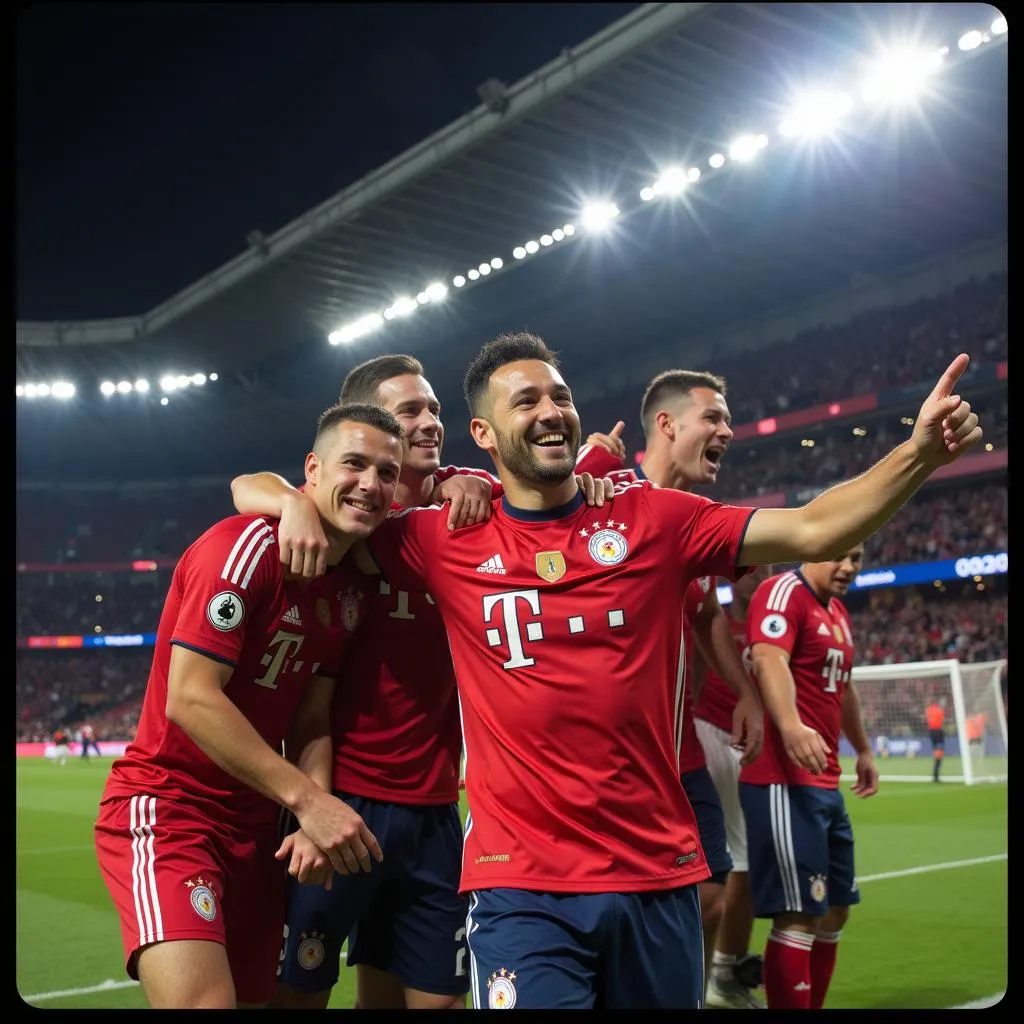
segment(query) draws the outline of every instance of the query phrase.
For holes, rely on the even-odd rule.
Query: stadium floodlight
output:
[[[479,273],[483,276],[488,276],[491,272],[491,267],[489,263],[481,263],[478,268]]]
[[[352,341],[369,333],[383,325],[385,317],[380,314],[374,313],[363,317],[331,333],[328,337],[329,344],[336,345]],[[200,383],[197,379],[198,375],[194,375],[192,379],[194,383]],[[210,379],[214,380],[214,375],[210,374]]]
[[[447,296],[448,292],[447,288],[441,281],[435,281],[428,285],[425,291],[431,302],[443,301]]]
[[[110,396],[114,394],[116,390],[116,385],[111,381],[107,380],[102,382],[99,389],[102,394],[106,396]]]
[[[25,393],[25,389],[23,385],[16,385],[16,397],[23,397]]]
[[[693,183],[699,180],[701,173],[700,169],[696,167],[691,167],[687,172],[687,177],[689,182]]]
[[[134,382],[134,390],[140,393],[146,393],[150,390],[150,385],[147,379],[141,378]]]
[[[36,386],[36,394],[41,397],[48,397],[51,392],[51,388],[49,384],[45,383],[41,383]]]
[[[527,254],[526,249],[522,246],[516,246],[513,251],[513,256],[516,260],[520,260],[525,258]]]
[[[759,150],[767,144],[767,137],[747,134],[738,137],[731,142],[729,149],[729,157],[738,163],[748,162],[756,156]],[[760,142],[763,137],[764,143]]]
[[[526,242],[524,247],[527,254],[531,255],[537,253],[540,247],[538,242],[534,240],[530,240]]]
[[[165,396],[160,399],[160,403],[162,406],[166,406],[170,403],[168,397]]]
[[[59,399],[69,399],[74,396],[76,390],[74,384],[66,381],[55,381],[52,387],[52,397]]]
[[[683,167],[673,166],[665,169],[653,185],[653,192],[657,195],[679,195],[686,187],[689,181]]]
[[[606,230],[620,213],[618,206],[608,201],[597,201],[586,204],[581,213],[581,220],[584,228],[589,231],[598,232]]]
[[[178,388],[183,389],[188,387],[190,383],[190,379],[188,375],[180,374],[176,378],[176,384]]]
[[[913,99],[925,86],[929,78],[940,68],[944,56],[937,51],[928,52],[910,49],[894,49],[883,54],[874,60],[868,68],[862,89],[863,98],[871,102],[879,101],[904,102]]]
[[[554,241],[553,237],[549,234],[545,234],[540,237],[539,241],[541,246],[546,247],[552,245]]]
[[[655,195],[653,188],[648,186],[641,189],[639,195],[641,200],[645,202],[651,201]]]
[[[174,391],[177,386],[177,381],[175,376],[170,375],[161,376],[159,383],[161,390],[167,393]]]
[[[967,52],[978,48],[984,40],[983,34],[975,29],[964,34],[958,41],[958,48],[962,51]]]
[[[218,381],[218,374],[215,372],[211,372],[208,376],[209,381],[214,382]]]
[[[419,305],[423,305],[427,304],[430,300],[425,290],[417,294],[416,300]]]
[[[570,237],[574,235],[576,228],[572,223],[568,223],[564,225],[562,229],[565,235]]]
[[[466,283],[466,278],[461,274],[455,276],[452,281],[453,286],[457,288],[463,287]]]
[[[847,94],[824,91],[814,91],[798,99],[780,125],[780,133],[786,137],[799,136],[817,138],[830,135],[834,132],[843,117],[853,109],[853,100]]]
[[[205,374],[200,373],[196,373],[191,376],[191,383],[196,386],[201,386],[205,385],[207,378]]]
[[[382,314],[385,321],[389,321],[394,319],[396,315],[392,307],[387,307]]]
[[[132,383],[126,380],[122,380],[117,383],[116,388],[117,392],[121,394],[129,394],[132,390]]]
[[[470,281],[475,281],[479,279],[481,275],[477,269],[473,268],[467,272],[467,276]]]
[[[993,35],[1001,35],[1007,33],[1007,22],[1005,17],[1000,15],[991,23],[990,30]]]
[[[499,257],[495,257],[491,259],[490,264],[491,268],[495,270],[500,270],[504,265],[503,260]]]
[[[725,164],[725,157],[720,153],[714,153],[709,157],[708,162],[709,166],[714,169],[720,169]]]
[[[26,398],[32,398],[36,397],[37,393],[37,387],[34,383],[30,383],[24,386],[24,394]]]
[[[414,312],[417,308],[417,304],[415,300],[407,296],[403,296],[395,300],[391,307],[397,317],[402,317],[407,316]]]
[[[563,240],[566,236],[562,228],[557,228],[552,231],[552,237],[555,242],[559,242]]]

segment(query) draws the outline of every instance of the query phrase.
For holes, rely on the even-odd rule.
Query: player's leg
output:
[[[940,773],[942,761],[944,757],[944,743],[945,737],[943,729],[935,729],[931,731],[931,739],[933,751],[933,782],[940,782]]]
[[[717,934],[724,908],[725,884],[733,865],[727,844],[725,821],[720,800],[707,767],[683,774],[681,782],[696,816],[701,845],[712,877],[698,885],[702,926],[705,973],[709,973]]]
[[[817,924],[816,935],[811,957],[811,1009],[822,1009],[836,964],[840,935],[848,919],[850,906],[860,902],[860,893],[855,881],[854,846],[852,827],[841,793],[837,790],[822,791],[822,799],[830,798],[831,818],[828,834],[829,850],[829,866],[826,896],[829,908]]]
[[[360,917],[372,916],[374,901],[386,888],[390,876],[389,831],[392,805],[346,794],[335,793],[360,814],[385,851],[385,861],[375,864],[371,872],[345,875],[334,874],[330,891],[322,886],[291,884],[287,904],[287,917],[276,992],[270,1004],[273,1009],[325,1009],[339,977],[341,950]]]
[[[764,954],[764,984],[769,1009],[808,1009],[811,1003],[811,957],[818,920],[827,908],[828,842],[829,812],[812,787],[773,784],[765,786],[740,783],[740,793],[747,829],[749,872],[755,915],[773,919]]]
[[[613,896],[615,913],[606,943],[607,954],[603,962],[603,1009],[702,1009],[705,979],[701,938],[702,934],[700,897],[693,885],[672,890],[636,893],[621,893]]]
[[[601,939],[614,911],[615,896],[608,894],[555,894],[500,888],[474,892],[470,897],[467,921],[471,991],[475,1009],[594,1009],[597,999],[600,972],[603,968]]]
[[[717,1008],[763,1008],[746,984],[737,979],[736,965],[750,958],[749,948],[753,925],[753,907],[747,873],[746,829],[739,797],[738,783],[741,752],[732,749],[730,734],[701,719],[695,719],[696,730],[707,759],[707,767],[719,797],[724,818],[727,847],[734,866],[726,879],[721,919],[717,928],[714,946],[706,966],[709,976],[706,999],[707,1006]]]
[[[464,1009],[470,981],[466,935],[467,899],[458,893],[463,836],[458,804],[449,805],[395,808],[395,829],[404,841],[389,853],[389,888],[374,905],[373,915],[363,915],[349,939],[349,964],[357,964],[357,1007],[369,1009],[390,1008],[403,1005],[410,1009]]]
[[[108,799],[102,802],[94,833],[98,864],[119,916],[128,977],[140,981],[147,1001],[151,1008],[235,1008],[236,995],[226,950],[226,923],[219,902],[225,886],[224,853],[211,837],[213,829],[174,803],[147,796]]]

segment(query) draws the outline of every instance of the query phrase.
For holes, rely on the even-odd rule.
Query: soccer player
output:
[[[952,390],[969,360],[959,355],[918,411],[912,437],[866,472],[793,509],[738,509],[644,481],[623,488],[599,512],[583,507],[574,474],[581,429],[570,391],[544,341],[530,335],[509,335],[487,344],[469,366],[464,382],[474,442],[492,457],[505,491],[488,521],[453,535],[444,509],[410,509],[389,518],[369,544],[392,585],[419,585],[436,600],[448,633],[460,697],[466,755],[467,820],[461,886],[470,896],[468,935],[474,1004],[496,1008],[699,1008],[705,988],[697,884],[709,876],[690,805],[678,779],[683,681],[682,604],[690,580],[709,575],[737,576],[749,565],[818,560],[858,543],[888,521],[937,467],[953,461],[982,437],[976,414]]]
[[[364,581],[341,560],[355,541],[366,537],[387,515],[402,466],[402,429],[391,414],[375,406],[337,404],[321,415],[313,447],[305,462],[306,487],[331,541],[325,574],[313,582],[290,580],[273,551],[277,524],[263,517],[235,516],[218,522],[193,542],[177,563],[163,611],[136,738],[111,768],[94,831],[99,864],[120,916],[128,974],[140,981],[151,1008],[229,1008],[264,1005],[273,993],[285,915],[286,871],[302,881],[367,870],[382,851],[357,812],[329,794],[330,746],[328,710],[341,651],[362,615]],[[300,829],[278,842],[279,807],[292,811]],[[294,765],[279,754],[286,737],[297,753]]]
[[[734,690],[726,739],[738,759],[749,761],[759,753],[763,734],[763,714],[755,686],[744,667],[717,597],[716,579],[705,576],[691,582],[683,604],[684,626],[683,637],[687,650],[687,679],[683,691],[679,770],[683,786],[696,817],[702,848],[712,876],[698,885],[704,942],[705,971],[710,967],[716,935],[724,911],[727,880],[733,867],[722,803],[708,768],[705,752],[695,730],[693,668],[699,663],[716,665],[724,684]],[[608,475],[622,485],[646,479],[659,486],[688,492],[695,484],[714,484],[732,437],[724,378],[702,371],[670,370],[657,375],[646,388],[641,404],[641,420],[646,438],[643,463],[635,469],[614,469]],[[608,435],[592,434],[587,439],[610,462],[620,466],[624,451],[619,436],[624,425],[620,420]],[[753,998],[744,988],[735,991],[745,1008]],[[733,801],[739,803],[734,784]]]
[[[707,993],[707,1006],[717,1008],[760,1008],[761,1004],[749,989],[760,986],[760,958],[749,953],[754,916],[749,883],[746,830],[739,798],[739,775],[742,759],[732,740],[736,693],[711,665],[705,667],[701,681],[701,652],[697,650],[693,670],[696,695],[693,708],[697,735],[707,760],[707,768],[721,802],[729,851],[734,866],[726,879],[721,918],[715,937]],[[758,584],[770,574],[769,567],[757,567],[732,585],[732,602],[723,609],[724,625],[748,673],[752,673],[746,634],[749,602]]]
[[[292,890],[275,1008],[325,1009],[338,978],[341,947],[348,940],[347,963],[356,967],[356,1007],[363,1009],[442,1009],[463,1007],[469,984],[465,923],[468,904],[459,890],[463,831],[458,804],[462,739],[454,674],[445,630],[435,604],[422,587],[394,588],[382,579],[367,588],[367,620],[347,652],[343,670],[346,682],[338,691],[331,711],[334,759],[331,789],[360,813],[389,857],[371,877],[336,878],[331,888],[295,886]],[[377,403],[394,414],[404,429],[405,456],[393,507],[421,507],[451,496],[449,523],[453,526],[489,517],[492,488],[500,495],[500,483],[485,471],[440,467],[444,434],[439,403],[419,361],[408,354],[388,354],[364,362],[349,372],[341,388],[341,400]],[[294,572],[313,578],[321,569],[324,536],[313,503],[274,473],[236,477],[231,486],[238,511],[280,515],[281,556]]]
[[[81,736],[81,758],[88,760],[90,748],[94,751],[97,757],[102,756],[97,743],[95,729],[88,723],[83,723],[80,730]]]
[[[66,764],[70,751],[70,735],[68,731],[65,727],[61,726],[56,729],[52,736],[52,740],[54,747],[54,763],[62,766]]]
[[[939,698],[927,706],[925,716],[932,747],[933,761],[933,782],[940,782],[940,768],[944,756],[945,734],[944,728],[945,716],[945,698]]]
[[[858,692],[851,678],[855,648],[849,615],[841,599],[862,567],[863,543],[856,544],[835,560],[814,562],[769,578],[758,586],[749,605],[747,634],[754,668],[769,717],[761,757],[740,770],[740,794],[747,827],[749,863],[755,913],[772,921],[764,956],[764,982],[769,1009],[821,1009],[833,974],[840,935],[852,906],[861,900],[855,879],[853,832],[840,789],[839,742],[841,731],[857,752],[855,794],[866,799],[878,790],[878,773],[863,719]]]

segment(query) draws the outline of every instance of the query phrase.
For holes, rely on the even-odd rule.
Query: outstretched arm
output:
[[[886,524],[938,467],[953,462],[983,437],[977,415],[953,389],[970,362],[964,353],[952,362],[922,406],[910,438],[860,476],[830,488],[799,508],[781,509],[758,509],[751,518],[738,556],[738,565],[747,566],[785,562],[826,560],[852,548]]]

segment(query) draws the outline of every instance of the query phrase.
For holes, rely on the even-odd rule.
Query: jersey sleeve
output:
[[[623,460],[613,455],[601,446],[593,445],[584,445],[579,451],[576,463],[576,473],[589,473],[597,480],[623,468]]]
[[[447,511],[438,506],[413,507],[392,513],[370,537],[368,543],[375,559],[390,583],[394,586],[412,591],[431,591],[431,572],[443,571],[442,536],[447,533]]]
[[[737,566],[737,562],[748,523],[755,509],[721,504],[686,492],[652,487],[646,491],[646,499],[662,526],[666,545],[671,545],[677,562],[693,576],[722,576],[734,581],[746,574],[750,568]],[[666,558],[673,558],[672,554],[667,551]]]
[[[485,470],[452,466],[446,466],[438,469],[434,474],[435,483],[440,484],[454,476],[461,475],[471,475],[487,480],[491,485],[492,489],[491,496],[492,500],[503,497],[504,493],[503,486],[498,478]]]
[[[756,589],[750,600],[747,617],[747,643],[751,646],[757,643],[769,643],[791,655],[800,631],[802,614],[799,601],[779,600],[780,580],[782,589],[788,585],[777,575],[763,581]]]
[[[240,658],[249,622],[259,606],[274,594],[281,579],[281,566],[276,554],[276,534],[271,522],[263,518],[238,517],[215,525],[198,539],[183,556],[178,584],[181,589],[180,610],[169,640],[234,666]]]

